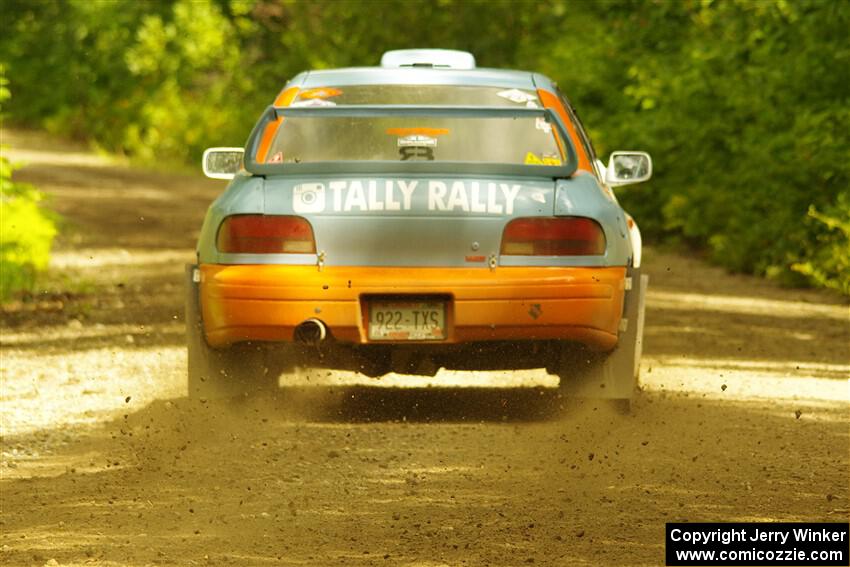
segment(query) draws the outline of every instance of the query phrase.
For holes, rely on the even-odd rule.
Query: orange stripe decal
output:
[[[335,88],[322,87],[318,88],[313,88],[301,92],[300,97],[302,99],[323,99],[341,95],[344,93],[340,90]]]
[[[259,163],[265,163],[271,143],[284,118],[280,116],[278,119],[266,125],[262,135],[257,153],[256,160]],[[300,90],[296,87],[291,87],[284,90],[278,95],[273,104],[277,107],[285,107],[290,105],[297,95]]]
[[[274,106],[279,107],[284,107],[289,106],[296,97],[299,91],[298,87],[290,87],[290,88],[283,90],[277,97],[274,102]]]
[[[449,129],[443,128],[412,127],[411,127],[407,128],[390,128],[385,131],[389,135],[404,136],[415,135],[420,135],[432,137],[449,134]]]
[[[260,163],[264,163],[265,161],[273,139],[280,125],[283,121],[283,117],[279,117],[278,119],[267,124],[263,132],[257,154],[256,162]]]
[[[558,113],[567,129],[569,135],[575,149],[578,160],[578,169],[584,170],[593,173],[593,168],[578,135],[575,127],[566,111],[557,96],[543,89],[538,89],[538,95],[544,107],[553,109]]]

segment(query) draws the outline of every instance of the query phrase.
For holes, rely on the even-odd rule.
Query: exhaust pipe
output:
[[[294,331],[294,340],[300,343],[310,345],[316,345],[324,341],[328,335],[327,327],[320,319],[312,318],[303,322],[296,327]]]

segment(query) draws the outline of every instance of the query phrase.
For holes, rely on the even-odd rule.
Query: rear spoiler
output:
[[[527,108],[460,106],[376,105],[348,105],[329,107],[279,107],[271,106],[266,109],[249,136],[244,162],[245,170],[256,175],[288,175],[295,176],[325,174],[398,174],[489,175],[519,177],[552,178],[568,178],[576,171],[578,162],[575,148],[566,128],[558,113],[548,108]],[[554,126],[565,155],[565,163],[558,165],[538,165],[445,161],[398,161],[394,160],[368,161],[332,161],[301,163],[261,163],[256,161],[257,150],[268,125],[282,118],[295,116],[364,117],[402,116],[478,118],[534,118],[541,117]]]

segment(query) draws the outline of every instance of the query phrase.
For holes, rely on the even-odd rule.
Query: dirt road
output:
[[[850,403],[850,326],[847,303],[827,293],[781,289],[759,279],[728,275],[694,259],[648,250],[645,261],[651,275],[641,393],[632,416],[620,416],[589,404],[564,404],[551,389],[556,380],[543,373],[444,373],[433,380],[361,379],[351,375],[303,374],[275,400],[242,405],[206,404],[185,399],[181,276],[206,207],[223,185],[189,174],[170,174],[134,169],[30,133],[4,132],[4,139],[29,166],[18,176],[51,194],[51,206],[67,219],[44,292],[5,307],[2,316],[0,565],[396,565],[424,567],[471,565],[663,565],[665,521],[847,521],[850,511]],[[386,388],[407,383],[417,388]]]

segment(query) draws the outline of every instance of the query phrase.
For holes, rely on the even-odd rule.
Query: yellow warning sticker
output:
[[[528,152],[525,157],[524,164],[529,165],[538,165],[557,166],[561,165],[561,160],[556,157],[552,156],[545,155],[541,157],[536,155],[532,152]]]
[[[524,163],[527,165],[543,165],[543,161],[538,156],[531,152],[527,152]]]

